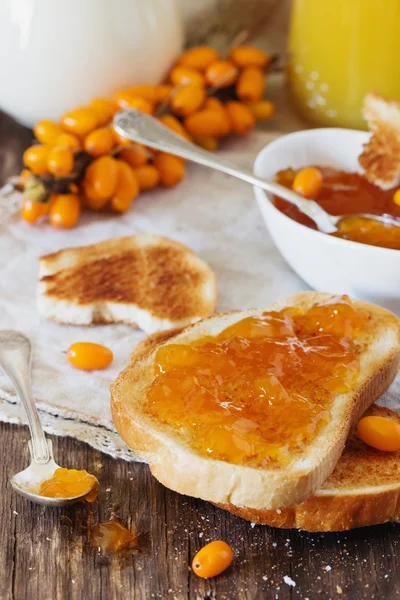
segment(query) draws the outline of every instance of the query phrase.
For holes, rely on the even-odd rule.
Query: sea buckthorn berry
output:
[[[154,105],[144,98],[132,96],[126,103],[125,108],[135,109],[147,114],[153,114],[154,110]]]
[[[68,132],[78,136],[79,137],[84,137],[87,135],[98,126],[98,119],[95,110],[89,107],[79,107],[64,114],[61,120],[63,128]]]
[[[270,59],[269,55],[265,52],[259,49],[249,46],[243,45],[232,48],[229,56],[233,63],[239,67],[243,68],[249,66],[254,66],[262,68],[266,66]]]
[[[107,200],[113,196],[117,184],[118,170],[117,160],[109,155],[105,155],[94,160],[86,169],[83,184],[85,195],[89,198],[103,200]]]
[[[245,67],[240,74],[236,83],[236,93],[239,99],[248,102],[256,102],[260,100],[263,94],[265,85],[264,73],[259,67]]]
[[[145,84],[138,85],[132,86],[123,91],[132,97],[139,97],[146,100],[152,104],[157,103],[157,99],[156,88],[159,86]]]
[[[172,115],[166,114],[159,119],[164,125],[176,133],[188,140],[191,141],[191,137],[182,124],[177,118]]]
[[[203,75],[198,71],[194,69],[188,67],[182,66],[177,66],[172,69],[170,73],[169,78],[172,83],[177,86],[182,85],[192,84],[201,86],[205,85],[205,80]]]
[[[32,173],[39,176],[48,173],[47,159],[50,149],[48,146],[40,145],[36,145],[30,147],[26,149],[23,155],[23,162],[26,167],[29,168]]]
[[[114,138],[115,144],[115,145],[120,146],[130,146],[133,144],[132,140],[128,139],[129,138],[124,137],[117,133],[113,126],[111,126],[110,129]]]
[[[223,102],[218,98],[212,96],[205,99],[204,108],[209,109],[213,109],[225,113],[225,108]]]
[[[206,99],[204,106],[205,109],[209,109],[216,110],[221,116],[221,129],[219,137],[222,137],[231,133],[232,129],[232,125],[230,117],[222,101],[214,97],[210,97]]]
[[[136,168],[141,166],[147,163],[151,155],[149,151],[141,144],[132,144],[133,148],[122,149],[119,153],[118,157],[128,163],[131,167]]]
[[[114,193],[110,201],[110,205],[112,209],[118,212],[124,212],[128,211],[133,201],[139,193],[139,183],[135,171],[125,162],[119,159],[117,162],[118,169],[117,182]]]
[[[36,123],[33,128],[34,134],[36,138],[40,143],[45,144],[52,145],[56,144],[57,137],[62,134],[62,129],[60,125],[50,120],[43,120]]]
[[[194,143],[206,150],[212,152],[217,150],[219,145],[218,139],[216,137],[208,136],[197,136],[193,139]]]
[[[236,67],[232,62],[225,60],[218,60],[207,67],[205,74],[206,82],[210,85],[214,87],[222,88],[227,87],[235,82],[237,77],[238,71]]]
[[[69,175],[73,169],[74,163],[74,159],[72,151],[68,148],[64,146],[56,146],[50,149],[47,160],[48,171],[55,176],[59,177],[63,177]]]
[[[135,96],[132,92],[133,87],[120,92],[115,95],[114,100],[119,108],[130,108],[139,110],[147,114],[152,114],[154,111],[154,103],[139,95]]]
[[[28,198],[25,198],[22,203],[20,212],[22,219],[30,223],[34,223],[41,217],[48,214],[49,208],[48,203],[42,203],[33,201]]]
[[[210,136],[221,137],[230,132],[230,123],[225,115],[216,110],[210,109],[204,109],[191,115],[185,119],[184,124],[188,132],[193,136]]]
[[[363,418],[358,422],[357,429],[358,436],[368,445],[379,450],[391,452],[400,450],[400,424],[392,419],[378,416],[368,416]]]
[[[96,157],[98,157],[109,153],[114,146],[115,140],[113,135],[110,129],[106,128],[100,128],[93,131],[85,138],[84,143],[84,148],[89,155]]]
[[[113,354],[111,350],[104,346],[99,344],[88,342],[78,342],[73,344],[68,348],[67,355],[68,361],[75,367],[84,370],[99,370],[104,369],[110,365],[113,359]]]
[[[87,195],[86,191],[86,187],[83,183],[83,187],[81,197],[83,206],[88,209],[92,211],[99,211],[103,209],[107,204],[110,198],[101,198],[96,196],[88,189],[89,195]]]
[[[156,167],[150,164],[147,164],[142,166],[135,169],[136,176],[139,184],[140,191],[145,191],[150,190],[156,187],[160,181],[160,174]]]
[[[316,196],[320,189],[322,185],[323,178],[322,174],[320,170],[314,167],[307,167],[298,171],[294,179],[292,186],[292,190],[306,198],[312,198]]]
[[[172,111],[178,115],[185,117],[201,108],[205,99],[205,91],[203,87],[192,85],[187,85],[177,91],[175,95],[172,96],[170,103]]]
[[[210,543],[203,547],[195,556],[192,562],[192,571],[198,576],[204,578],[209,578],[218,575],[227,569],[233,561],[233,552],[230,546],[225,542],[218,540]]]
[[[396,190],[393,196],[393,202],[398,206],[400,206],[400,189],[399,189],[397,190]]]
[[[175,88],[171,85],[167,84],[162,84],[155,86],[155,103],[159,104],[168,101],[174,89]]]
[[[225,106],[231,121],[233,131],[238,134],[241,135],[248,133],[255,125],[255,119],[253,115],[247,106],[240,102],[232,101],[225,104]]]
[[[220,56],[218,52],[215,48],[208,46],[198,46],[189,49],[180,56],[178,60],[178,64],[195,69],[200,71],[204,71],[209,65],[219,60]]]
[[[259,100],[261,101],[246,103],[248,107],[256,119],[256,120],[263,121],[269,120],[273,115],[275,110],[275,106],[273,102],[266,100]]]
[[[97,117],[98,123],[101,127],[109,123],[118,109],[116,104],[106,99],[100,98],[95,98],[90,102],[89,107],[94,110]]]
[[[114,99],[113,99],[116,105],[120,108],[126,108],[130,99],[131,99],[133,95],[129,88],[120,91],[115,94]]]
[[[182,180],[185,174],[184,163],[183,159],[170,154],[159,152],[154,159],[154,165],[158,171],[160,176],[160,180],[163,186],[168,187],[174,186]]]
[[[56,140],[55,144],[56,146],[69,148],[74,151],[78,151],[82,149],[82,146],[79,138],[72,134],[68,133],[61,133]]]
[[[22,181],[26,181],[30,178],[32,174],[30,170],[28,169],[23,169],[20,173],[20,175],[19,176]]]
[[[79,197],[74,194],[58,194],[51,203],[49,213],[50,223],[57,228],[71,228],[75,226],[79,219],[81,209]]]

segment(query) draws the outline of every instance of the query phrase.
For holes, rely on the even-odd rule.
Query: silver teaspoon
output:
[[[88,494],[89,490],[78,496],[63,498],[56,498],[41,496],[38,491],[42,483],[50,479],[59,465],[54,461],[52,443],[45,437],[38,412],[32,395],[30,379],[31,361],[31,343],[23,334],[16,331],[0,331],[0,365],[11,380],[22,402],[27,416],[31,439],[28,444],[31,456],[31,463],[29,467],[13,476],[10,481],[15,491],[33,502],[47,506],[59,507],[83,500]]]
[[[161,151],[176,155],[202,165],[225,173],[272,193],[296,206],[300,211],[314,221],[319,231],[330,234],[338,231],[340,221],[351,216],[356,216],[398,226],[400,226],[400,220],[390,215],[375,215],[367,213],[357,213],[357,215],[349,215],[333,216],[326,212],[319,204],[312,200],[306,199],[285,187],[275,182],[265,180],[242,168],[228,161],[215,158],[213,154],[189,142],[169,129],[158,120],[151,116],[134,109],[127,109],[116,113],[113,124],[118,134],[133,141],[141,143]]]

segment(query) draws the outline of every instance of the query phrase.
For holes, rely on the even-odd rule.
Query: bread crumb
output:
[[[343,591],[341,587],[342,586],[336,585],[336,590],[338,594],[342,594],[342,590]]]
[[[296,583],[287,575],[286,574],[283,578],[284,582],[288,585],[294,587],[296,587]]]

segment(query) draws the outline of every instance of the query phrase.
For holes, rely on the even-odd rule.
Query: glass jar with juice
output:
[[[289,39],[289,54],[288,76],[291,93],[295,103],[303,115],[314,124],[340,126],[355,128],[366,128],[361,113],[363,97],[368,91],[375,91],[391,99],[400,101],[400,0],[293,0]]]

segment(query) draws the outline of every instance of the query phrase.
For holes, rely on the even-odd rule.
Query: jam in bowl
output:
[[[276,247],[290,266],[312,289],[333,293],[339,292],[380,304],[400,315],[400,253],[394,240],[390,240],[385,231],[385,245],[391,247],[382,247],[382,240],[376,238],[376,231],[363,232],[364,224],[347,218],[343,221],[339,234],[329,235],[318,231],[293,209],[286,206],[279,199],[277,207],[273,196],[255,188],[254,193],[263,218]],[[354,178],[353,184],[361,179],[358,158],[370,134],[365,132],[335,128],[323,129],[312,129],[282,136],[265,147],[257,157],[254,168],[257,175],[269,180],[275,180],[278,173],[291,168],[296,171],[314,164],[322,167],[323,182],[320,193],[324,195],[314,197],[330,214],[351,214],[360,210],[358,200],[347,210],[332,207],[332,191],[325,197],[324,185],[329,187],[329,174],[340,179],[345,177]],[[370,197],[367,203],[362,199],[363,207],[369,206],[367,212],[387,211],[388,205],[395,215],[400,214],[400,209],[393,201],[394,189],[384,192],[379,189],[378,199]],[[356,196],[361,194],[356,190]]]
[[[321,177],[321,182],[313,199],[331,215],[350,215],[339,223],[339,231],[333,234],[337,237],[371,245],[400,250],[400,187],[395,187],[385,191],[371,183],[361,173],[343,171],[329,167],[314,166],[310,169],[319,173]],[[274,205],[282,212],[291,218],[309,227],[316,229],[315,223],[301,212],[293,205],[282,199],[274,197]],[[291,190],[295,185],[297,175],[306,171],[288,168],[278,172],[275,178],[277,182]],[[382,216],[389,215],[399,220],[399,226],[363,218],[356,215],[363,213]]]

